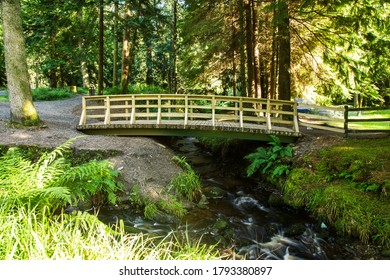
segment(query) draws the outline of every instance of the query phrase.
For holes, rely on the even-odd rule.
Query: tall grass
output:
[[[123,223],[119,223],[115,230],[100,222],[96,216],[86,213],[79,212],[75,215],[61,214],[53,216],[49,209],[31,210],[22,208],[11,212],[3,204],[0,208],[0,216],[3,221],[0,225],[0,260],[41,260],[45,259],[62,260],[66,259],[93,260],[155,260],[198,259],[216,259],[221,258],[214,246],[202,245],[199,241],[193,242],[188,239],[180,240],[172,234],[162,239],[142,234],[132,235],[125,233]]]
[[[45,152],[37,159],[33,160],[25,158],[16,148],[12,148],[0,157],[0,260],[76,259],[87,260],[116,260],[120,259],[137,260],[151,259],[155,260],[194,259],[216,259],[220,258],[215,246],[203,245],[198,241],[193,242],[187,238],[179,238],[172,234],[162,238],[153,237],[144,234],[132,235],[125,232],[123,220],[112,228],[99,221],[97,216],[84,212],[75,212],[67,215],[63,209],[69,203],[74,204],[85,196],[91,195],[98,191],[106,196],[109,202],[115,202],[115,193],[119,188],[111,165],[104,161],[99,162],[95,161],[88,162],[79,166],[71,166],[63,156],[70,148],[71,139],[53,151]]]

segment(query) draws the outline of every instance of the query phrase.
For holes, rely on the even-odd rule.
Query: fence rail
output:
[[[365,133],[390,132],[390,108],[384,107],[360,108],[349,108],[348,106],[338,107],[330,107],[299,103],[298,104],[298,111],[299,125],[318,129],[331,131],[345,134],[347,136],[351,133]],[[389,112],[385,114],[380,113],[387,109]]]

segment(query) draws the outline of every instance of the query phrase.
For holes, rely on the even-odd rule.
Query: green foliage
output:
[[[315,165],[318,172],[328,179],[328,181],[343,179],[353,182],[356,189],[373,193],[385,195],[387,192],[385,189],[386,183],[390,181],[390,173],[387,167],[390,161],[389,151],[390,147],[388,139],[368,140],[360,139],[358,140],[350,139],[346,142],[328,149],[322,150],[320,156],[321,159]]]
[[[247,170],[247,175],[251,176],[255,173],[260,170],[262,174],[269,175],[273,178],[274,177],[279,177],[288,174],[290,170],[290,166],[287,162],[287,159],[292,157],[292,148],[289,146],[283,146],[283,145],[278,137],[271,135],[269,136],[274,140],[268,143],[271,147],[266,148],[260,147],[256,149],[256,152],[250,154],[244,157],[251,162]]]
[[[164,193],[157,199],[153,199],[143,194],[138,186],[134,186],[130,194],[129,200],[133,206],[142,209],[144,214],[145,218],[152,220],[156,219],[159,213],[162,212],[173,216],[179,218],[181,218],[187,213],[181,202],[178,200],[176,196],[171,195]]]
[[[158,213],[158,209],[156,205],[154,203],[150,203],[146,205],[144,209],[144,215],[146,219],[153,220],[155,219]]]
[[[32,161],[24,156],[17,148],[10,148],[0,159],[0,184],[2,188],[0,191],[0,199],[17,207],[40,207],[48,206],[52,209],[66,206],[67,204],[76,205],[78,201],[84,200],[100,192],[104,194],[107,198],[108,202],[115,203],[116,199],[116,192],[121,190],[121,185],[115,181],[119,173],[114,170],[112,164],[106,161],[99,162],[94,160],[78,166],[72,166],[64,156],[71,149],[70,145],[76,139],[71,139],[50,152],[44,152],[37,161]]]
[[[318,219],[332,226],[339,234],[357,237],[365,242],[372,241],[390,248],[390,229],[388,225],[390,218],[390,203],[388,197],[390,177],[390,170],[386,167],[390,166],[390,142],[386,139],[355,139],[349,139],[338,144],[310,154],[306,157],[302,165],[293,169],[290,173],[283,187],[283,199],[289,205],[308,209]]]
[[[71,92],[67,89],[58,89],[40,88],[32,89],[33,101],[48,101],[63,100],[68,99],[75,96],[75,94]]]
[[[178,176],[172,179],[169,185],[169,190],[174,190],[179,197],[183,199],[188,199],[186,200],[193,201],[199,199],[201,192],[201,185],[199,176],[196,173],[186,161],[184,157],[179,157],[175,156],[173,159],[181,165],[185,170],[185,172],[180,172]]]
[[[173,159],[185,170],[179,173],[168,185],[166,190],[161,191],[158,198],[154,198],[142,193],[141,189],[138,185],[133,187],[129,197],[131,204],[139,208],[143,209],[145,218],[152,220],[158,218],[159,211],[181,219],[187,212],[182,203],[183,200],[196,201],[200,199],[201,195],[201,187],[200,178],[186,161],[184,157],[175,156]]]
[[[124,224],[122,220],[113,229],[99,221],[97,217],[84,212],[78,212],[72,215],[62,213],[52,216],[46,207],[36,210],[20,208],[11,211],[4,204],[0,204],[0,260],[69,260],[73,259],[78,260],[165,260],[222,259],[214,246],[202,245],[198,242],[180,238],[172,234],[167,236],[163,240],[143,234],[133,235],[127,234],[124,229]]]

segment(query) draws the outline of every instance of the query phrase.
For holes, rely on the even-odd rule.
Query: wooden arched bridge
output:
[[[268,135],[277,135],[284,143],[294,142],[300,136],[296,103],[290,101],[211,95],[159,94],[148,94],[144,95],[136,94],[134,95],[88,96],[82,97],[82,113],[77,129],[88,134],[97,134],[145,136],[202,136],[223,137],[267,141],[271,139]]]

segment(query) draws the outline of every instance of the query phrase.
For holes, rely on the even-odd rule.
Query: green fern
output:
[[[288,174],[290,170],[290,166],[286,163],[287,159],[293,156],[291,147],[283,145],[278,137],[271,135],[269,136],[274,140],[268,143],[269,147],[267,148],[261,147],[257,148],[255,152],[247,155],[244,159],[248,159],[251,162],[247,169],[247,176],[251,176],[260,170],[262,174],[269,175],[272,177],[279,177],[285,174]]]
[[[9,149],[6,154],[0,157],[0,198],[15,207],[29,206],[30,207],[40,207],[44,205],[48,206],[54,209],[68,204],[75,205],[79,200],[83,200],[99,192],[106,195],[108,202],[112,203],[116,203],[116,193],[120,190],[122,186],[116,182],[116,178],[119,174],[108,161],[91,161],[82,165],[72,166],[64,156],[71,151],[71,144],[77,139],[75,138],[69,140],[52,151],[43,153],[37,161],[33,162],[23,157],[22,153],[16,148]]]

